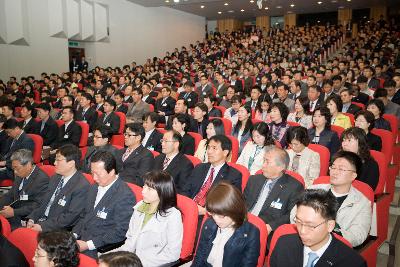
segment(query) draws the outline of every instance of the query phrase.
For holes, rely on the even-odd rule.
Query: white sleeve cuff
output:
[[[90,240],[86,242],[88,246],[88,249],[91,250],[95,250],[96,248],[92,240]]]

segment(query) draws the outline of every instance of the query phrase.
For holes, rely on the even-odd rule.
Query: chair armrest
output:
[[[97,251],[101,253],[104,253],[114,249],[117,248],[121,247],[125,242],[125,240],[123,240],[123,241],[115,243],[109,244],[107,244],[101,247],[97,248]]]
[[[370,235],[369,235],[365,241],[360,245],[356,247],[354,247],[355,250],[361,254],[366,250],[373,246],[377,239],[378,238]]]

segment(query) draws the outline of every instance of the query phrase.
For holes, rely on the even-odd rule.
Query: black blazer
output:
[[[117,167],[119,171],[120,178],[127,182],[142,186],[144,186],[143,175],[148,172],[154,167],[153,162],[154,164],[154,159],[152,153],[141,145],[133,151],[128,157],[125,161],[122,161],[122,157],[125,152],[128,148],[123,148],[117,152]]]
[[[82,107],[76,111],[76,120],[79,121],[86,121],[89,125],[90,130],[88,131],[93,132],[95,125],[97,121],[98,115],[97,111],[92,107],[88,107],[90,108],[83,114],[83,109]]]
[[[28,267],[30,266],[25,257],[23,253],[5,237],[0,232],[0,266],[5,267]]]
[[[196,125],[196,127],[194,131],[192,129],[192,131],[201,134],[203,138],[207,138],[207,135],[206,130],[209,123],[210,122],[206,119],[203,119],[203,121],[199,123],[200,122],[195,121]],[[201,124],[201,132],[199,132],[199,127]]]
[[[91,159],[96,152],[101,151],[107,151],[113,154],[115,158],[117,150],[113,145],[109,144],[104,145],[106,146],[100,147],[96,147],[92,146],[88,147],[87,151],[83,160],[82,159],[81,167],[81,171],[85,173],[91,173],[91,169],[90,162],[91,164]]]
[[[397,90],[393,97],[392,97],[391,101],[395,103],[400,105],[400,90]]]
[[[193,91],[189,93],[187,97],[185,98],[186,92],[184,91],[179,94],[178,99],[182,99],[186,99],[186,100],[188,104],[188,108],[194,108],[195,105],[198,101],[198,95],[197,93]]]
[[[106,113],[103,113],[97,120],[97,124],[95,125],[102,125],[110,127],[113,135],[118,133],[120,126],[120,119],[118,115],[113,112],[112,112],[106,117],[105,121],[104,119],[106,115]]]
[[[304,246],[298,234],[291,234],[289,235],[285,235],[279,238],[273,251],[270,258],[270,267],[302,267],[304,259]],[[332,236],[332,240],[327,249],[315,265],[315,267],[346,267],[350,266],[359,267],[367,267],[367,266],[363,258],[354,250]]]
[[[324,129],[320,134],[319,140],[318,144],[322,145],[328,148],[330,152],[331,157],[337,152],[340,147],[340,143],[339,138],[336,132],[332,131],[333,130]],[[308,134],[310,138],[311,143],[313,143],[313,138],[314,140],[316,129],[312,128],[308,130]]]
[[[144,102],[148,103],[149,104],[153,105],[154,109],[155,108],[156,100],[152,97],[149,95]]]
[[[125,114],[126,114],[128,110],[128,106],[124,104],[121,104],[120,106],[116,108],[115,112],[121,112]]]
[[[217,110],[214,106],[208,113],[208,116],[211,117],[219,117],[221,118],[223,114],[222,113],[218,108]]]
[[[354,115],[359,111],[362,109],[358,106],[354,104],[351,104],[347,110],[346,113],[349,113]]]
[[[49,146],[57,140],[59,129],[57,123],[52,119],[54,118],[49,117],[47,121],[46,121],[43,129],[41,132],[41,126],[42,122],[39,122],[37,125],[36,131],[35,133],[43,137],[43,145],[45,146]]]
[[[204,88],[204,90],[201,85],[197,88],[197,93],[199,96],[199,101],[203,101],[205,95],[213,93],[212,92],[212,86],[209,84],[207,84]]]
[[[382,141],[380,137],[370,132],[368,132],[366,136],[368,145],[371,150],[381,151],[382,149]]]
[[[190,175],[187,179],[182,194],[192,199],[196,196],[202,186],[204,182],[208,177],[206,177],[211,165],[210,163],[201,163],[195,167],[192,171]],[[240,190],[242,185],[242,176],[240,172],[234,168],[225,163],[220,170],[217,175],[214,179],[213,184],[214,185],[221,181],[225,181],[229,182]]]
[[[0,154],[4,154],[8,148],[7,146],[6,148],[7,139],[9,139],[9,137],[5,130],[1,130],[0,135]]]
[[[367,184],[374,190],[375,190],[378,184],[379,180],[379,167],[376,161],[371,157],[371,158],[363,162],[361,170],[361,175],[355,179],[363,182]]]
[[[160,153],[161,153],[162,149],[161,144],[161,140],[163,136],[160,132],[155,129],[154,130],[150,136],[149,137],[144,147],[150,150],[154,150]]]
[[[133,212],[133,207],[136,202],[135,196],[132,191],[125,182],[118,178],[107,191],[95,207],[94,206],[98,190],[98,185],[96,184],[92,185],[87,193],[87,198],[85,202],[83,211],[77,224],[72,230],[73,233],[77,234],[79,240],[87,241],[92,240],[95,247],[98,248],[108,244],[112,244],[121,242],[125,240],[125,235],[128,229],[130,220]],[[97,258],[97,250],[87,250],[82,253],[94,258]],[[104,212],[101,216],[99,212]],[[108,214],[104,217],[104,213]]]
[[[379,83],[380,83],[378,79],[372,78],[371,79],[368,84],[368,88],[375,88],[375,89],[379,88]]]
[[[290,213],[296,202],[298,196],[304,189],[303,185],[291,176],[284,174],[279,179],[271,190],[258,216],[259,217],[274,230],[279,226],[283,224],[290,223]],[[252,209],[256,203],[263,188],[267,181],[267,178],[261,174],[250,176],[246,187],[244,191],[244,196],[248,210]],[[271,206],[271,202],[279,202],[283,204],[280,209]]]
[[[81,172],[77,171],[63,187],[58,195],[54,200],[50,208],[48,218],[42,222],[37,221],[44,216],[48,204],[57,187],[57,186],[61,179],[61,175],[57,174],[50,178],[50,181],[46,195],[43,198],[41,205],[30,213],[30,214],[26,217],[41,225],[43,231],[48,231],[60,229],[71,229],[77,221],[84,207],[81,203],[85,203],[87,197],[87,193],[90,185]],[[64,204],[62,200],[65,200]]]
[[[182,137],[182,143],[180,151],[182,154],[193,155],[194,155],[195,149],[195,142],[194,138],[187,133],[185,133]]]
[[[34,118],[31,118],[28,123],[24,126],[23,127],[24,121],[20,121],[19,124],[21,128],[22,129],[23,129],[25,133],[30,134],[35,134],[37,127],[37,123]]]
[[[174,179],[175,184],[177,193],[181,193],[187,179],[191,173],[193,169],[193,165],[191,161],[182,153],[178,153],[167,166],[166,170]],[[162,170],[164,161],[166,156],[165,154],[160,154],[155,158],[154,165],[154,170]]]
[[[355,102],[361,103],[365,105],[367,105],[367,104],[369,100],[369,96],[367,94],[360,92],[359,91],[358,96],[353,96],[352,101]]]
[[[14,141],[14,144],[13,142],[14,138],[8,138],[6,143],[5,145],[6,149],[4,154],[1,155],[2,159],[2,160],[6,161],[7,172],[8,171],[12,171],[11,160],[11,155],[16,151],[20,149],[27,149],[31,151],[35,150],[34,149],[34,143],[32,139],[26,134],[23,131],[19,138]],[[13,173],[12,176],[8,176],[13,178]]]
[[[69,124],[67,129],[65,129],[65,124],[60,127],[58,132],[58,136],[54,143],[53,142],[50,146],[54,149],[56,149],[66,144],[72,144],[79,147],[80,137],[81,139],[82,129],[74,120]]]
[[[224,254],[219,256],[223,257],[222,267],[240,266],[247,267],[253,266],[253,267],[257,266],[258,259],[260,251],[260,234],[258,228],[247,221],[245,221],[240,227],[236,229],[232,236],[228,240],[224,247]],[[213,246],[213,242],[219,229],[214,220],[210,218],[206,220],[203,226],[195,257],[191,266],[194,267],[202,267],[204,266],[211,267],[207,260]]]
[[[12,206],[14,210],[14,217],[8,218],[9,221],[13,229],[18,227],[22,227],[21,222],[25,217],[29,215],[31,211],[38,207],[41,203],[46,192],[48,188],[49,178],[47,174],[42,171],[39,167],[35,167],[34,171],[33,171],[28,180],[24,181],[21,191],[19,188],[23,180],[21,177],[16,176],[12,187],[7,193],[0,197],[0,207],[7,206],[14,202]],[[23,197],[23,195],[27,196],[27,199]]]
[[[176,101],[175,99],[170,96],[163,102],[163,99],[161,98],[156,101],[155,109],[156,113],[160,111],[165,113],[165,116],[169,116],[174,114],[174,109]]]

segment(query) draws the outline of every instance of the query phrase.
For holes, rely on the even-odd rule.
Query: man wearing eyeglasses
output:
[[[272,250],[269,263],[271,267],[301,267],[328,266],[345,267],[349,266],[362,267],[367,266],[362,257],[355,251],[342,242],[332,233],[335,227],[335,218],[337,218],[337,211],[339,204],[334,195],[324,190],[308,189],[301,196],[296,203],[297,208],[295,214],[294,221],[296,225],[296,232],[283,235],[279,237],[275,246]]]
[[[126,148],[119,150],[116,155],[117,161],[117,168],[119,171],[120,176],[124,181],[135,184],[139,186],[143,186],[144,184],[143,178],[142,178],[144,174],[151,170],[153,166],[154,160],[152,153],[142,145],[142,141],[145,136],[145,132],[144,128],[141,123],[128,123],[126,127],[124,135]]]
[[[359,156],[353,152],[341,151],[334,156],[333,164],[330,168],[330,184],[320,184],[311,186],[312,189],[322,189],[328,192],[335,197],[338,203],[336,220],[336,224],[334,228],[334,232],[338,233],[351,243],[353,247],[361,245],[366,239],[368,237],[371,226],[372,214],[371,203],[365,195],[352,186],[352,182],[356,179],[361,170],[362,162]],[[291,213],[291,220],[293,221],[296,210],[294,208]]]

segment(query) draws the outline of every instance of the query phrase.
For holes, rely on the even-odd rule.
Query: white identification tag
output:
[[[152,146],[150,146],[146,149],[154,151],[154,147]]]
[[[186,100],[189,102],[192,100],[190,98]]]
[[[164,107],[168,105],[165,103],[161,106],[165,106]]]
[[[282,209],[282,202],[281,204],[279,197],[278,199],[275,203],[274,201],[275,205],[274,203],[274,208],[279,209],[279,210]]]
[[[107,213],[103,210],[105,210],[104,206],[102,210],[97,212],[97,217],[98,217],[102,219],[106,219],[107,217]]]
[[[66,202],[64,198],[65,198],[65,196],[61,199],[59,199],[58,204],[59,205],[63,207],[65,206]]]
[[[25,201],[29,200],[28,199],[28,195],[27,194],[24,194],[20,195],[20,200]]]
[[[87,121],[86,120],[82,120],[82,122],[87,123]]]
[[[110,126],[110,125],[109,121],[107,124],[106,122],[106,126]]]
[[[21,220],[21,225],[22,227],[26,227],[27,226],[27,222],[23,220]]]
[[[203,91],[203,95],[206,95],[208,93],[204,92]]]
[[[66,134],[64,136],[65,139],[69,138],[69,136],[70,135]]]

